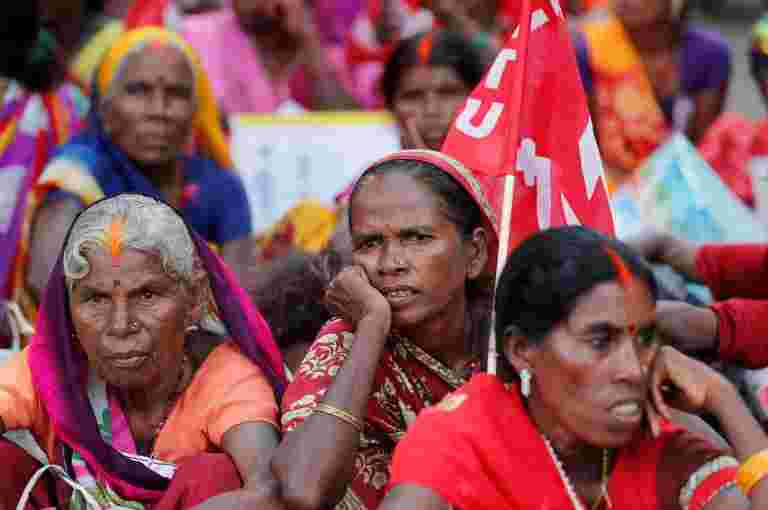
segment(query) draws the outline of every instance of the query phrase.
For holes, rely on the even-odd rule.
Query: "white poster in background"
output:
[[[255,233],[261,232],[269,228],[300,200],[311,197],[332,206],[335,196],[346,188],[368,164],[399,149],[399,135],[393,118],[386,113],[340,112],[336,113],[308,113],[281,116],[267,115],[241,115],[232,117],[230,123],[232,133],[231,144],[234,163],[242,178],[250,201]]]

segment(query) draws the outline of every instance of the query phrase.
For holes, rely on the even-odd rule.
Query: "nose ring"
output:
[[[138,322],[132,320],[128,322],[128,326],[129,330],[133,332],[137,332],[140,328]]]

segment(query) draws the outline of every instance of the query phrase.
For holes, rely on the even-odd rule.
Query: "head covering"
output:
[[[78,453],[95,473],[123,496],[136,501],[156,501],[167,487],[168,480],[141,464],[128,459],[102,438],[86,391],[88,361],[83,352],[73,344],[74,330],[69,312],[68,294],[64,273],[63,250],[53,270],[43,298],[36,326],[37,332],[29,345],[28,358],[35,390],[50,419],[57,438]],[[246,357],[259,366],[271,384],[279,402],[286,384],[282,358],[269,328],[231,272],[203,239],[187,227],[201,262],[208,276],[218,316],[227,328],[229,337]],[[63,245],[68,244],[71,229]]]
[[[213,90],[197,54],[193,48],[177,34],[159,27],[145,27],[125,32],[105,54],[96,74],[94,86],[94,115],[98,110],[97,106],[100,100],[109,95],[109,89],[119,76],[128,57],[153,44],[163,44],[177,49],[184,55],[194,74],[195,80],[195,94],[197,110],[193,121],[197,140],[206,154],[224,168],[231,168],[232,164],[226,139],[220,126],[220,117]]]
[[[481,184],[476,176],[460,162],[438,151],[417,149],[419,150],[405,150],[393,153],[369,165],[363,173],[361,179],[370,170],[384,163],[397,160],[427,163],[448,174],[463,187],[466,192],[473,198],[482,213],[484,226],[488,234],[488,261],[486,265],[486,273],[491,275],[495,274],[498,254],[498,223],[490,203],[486,197]],[[353,188],[357,187],[357,181]]]

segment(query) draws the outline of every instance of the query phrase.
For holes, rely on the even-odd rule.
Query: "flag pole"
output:
[[[506,139],[510,143],[504,151],[501,170],[504,172],[500,230],[499,235],[499,246],[493,296],[491,310],[491,323],[489,339],[487,367],[487,373],[496,374],[498,365],[498,352],[495,325],[496,320],[495,311],[495,292],[507,259],[510,245],[512,214],[514,200],[515,176],[517,162],[516,157],[520,141],[520,114],[524,95],[527,61],[528,43],[531,30],[532,15],[531,10],[531,0],[522,0],[518,27],[519,33],[513,33],[510,37],[519,37],[519,42],[517,46],[517,63],[515,67],[514,80],[509,110],[514,116],[508,125],[508,131]],[[510,151],[515,157],[510,162]],[[511,152],[508,147],[513,147]]]

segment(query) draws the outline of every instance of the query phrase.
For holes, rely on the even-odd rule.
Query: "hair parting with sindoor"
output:
[[[658,299],[659,290],[651,269],[643,259],[622,242],[580,226],[569,226],[538,232],[519,245],[509,256],[497,287],[495,306],[495,328],[498,345],[498,352],[503,353],[504,338],[511,334],[521,335],[534,344],[541,344],[552,330],[560,323],[567,318],[579,299],[599,284],[624,278],[621,272],[626,270],[637,280],[647,285],[653,300]],[[617,267],[616,256],[620,259],[624,269]],[[502,355],[500,361],[506,365],[506,359]]]

